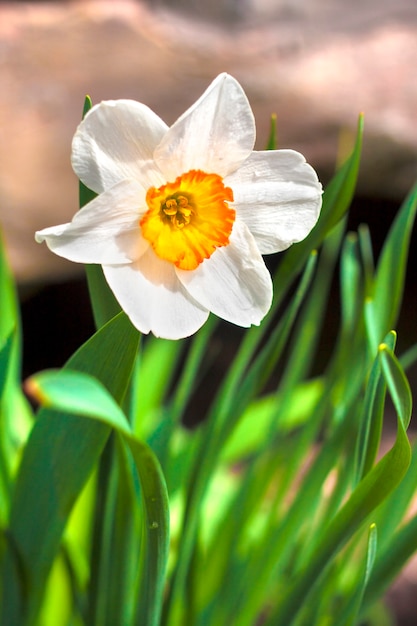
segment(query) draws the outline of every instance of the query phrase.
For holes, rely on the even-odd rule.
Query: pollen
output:
[[[235,211],[227,204],[233,201],[233,191],[224,185],[223,180],[219,175],[204,172],[200,170],[191,170],[159,188],[151,187],[147,192],[146,201],[149,208],[140,221],[143,237],[148,240],[158,257],[172,263],[180,269],[193,270],[206,259],[210,257],[217,248],[228,245],[235,218]]]
[[[161,208],[161,215],[163,219],[164,215],[171,223],[171,225],[177,228],[182,228],[190,223],[193,210],[188,198],[183,195],[177,194],[172,197],[167,199]]]

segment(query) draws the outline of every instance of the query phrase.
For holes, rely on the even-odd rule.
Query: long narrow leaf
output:
[[[100,265],[86,265],[85,268],[90,297],[96,328],[100,328],[121,311],[120,306],[116,300],[104,277],[103,272]],[[97,194],[84,185],[80,180],[79,183],[79,206],[81,208],[96,197]],[[86,96],[84,103],[82,116],[83,118],[93,105],[90,97]]]
[[[94,466],[110,433],[109,425],[65,413],[58,413],[52,409],[42,409],[26,446],[15,484],[9,522],[9,550],[4,564],[3,575],[4,601],[2,606],[0,623],[4,626],[24,625],[33,623],[41,603],[46,580],[60,543],[62,534],[72,507]],[[136,354],[138,342],[138,334],[123,313],[105,326],[80,348],[68,362],[66,368],[93,374],[103,383],[117,401],[121,401],[124,396]]]
[[[364,611],[380,597],[405,565],[412,555],[417,549],[417,516],[415,516],[397,532],[391,540],[389,546],[379,554],[367,588],[364,597]]]
[[[198,533],[198,522],[204,497],[211,477],[215,470],[221,449],[233,431],[243,410],[251,399],[261,390],[267,381],[283,350],[297,313],[310,284],[316,264],[317,255],[312,253],[299,286],[280,323],[276,326],[267,344],[260,353],[244,377],[242,373],[238,378],[239,366],[229,374],[234,378],[224,383],[210,409],[200,440],[191,474],[178,559],[173,576],[171,589],[164,609],[163,622],[166,626],[183,620],[183,612],[187,604],[185,600],[187,573],[195,547]]]
[[[401,304],[404,286],[410,240],[417,210],[417,184],[409,194],[395,220],[385,241],[378,265],[372,295],[367,302],[366,315],[369,339],[372,349],[375,350],[378,344],[389,331],[395,327]]]
[[[376,458],[379,447],[382,430],[386,385],[384,378],[382,376],[380,359],[376,358],[371,370],[365,396],[363,414],[360,425],[360,430],[356,447],[356,483],[360,481],[372,467]],[[395,333],[389,333],[385,339],[387,345],[392,351],[395,347],[396,337]]]
[[[334,626],[356,626],[360,613],[364,595],[374,566],[377,550],[377,526],[371,523],[368,533],[368,541],[365,565],[360,574],[353,590],[353,594],[346,608],[340,612],[338,621]]]
[[[300,609],[299,597],[306,599],[328,564],[335,554],[363,524],[378,505],[382,503],[401,481],[409,466],[411,458],[411,450],[406,431],[411,413],[411,405],[409,388],[400,366],[386,346],[381,346],[380,351],[382,364],[388,387],[396,407],[398,419],[397,437],[393,447],[365,477],[336,516],[323,531],[313,556],[304,571],[300,572],[271,618],[269,624],[281,623],[290,625]]]
[[[168,548],[169,532],[168,499],[165,484],[159,464],[150,448],[135,437],[123,412],[104,387],[96,380],[86,375],[66,369],[59,372],[45,372],[33,377],[30,383],[36,397],[45,405],[51,407],[56,411],[64,411],[74,415],[91,418],[84,423],[99,421],[116,430],[130,450],[139,476],[142,490],[142,499],[145,511],[145,522],[143,526],[142,559],[142,567],[139,598],[137,604],[144,623],[150,626],[158,625]],[[78,393],[74,395],[74,389],[78,389]]]

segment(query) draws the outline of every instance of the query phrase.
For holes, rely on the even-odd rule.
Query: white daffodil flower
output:
[[[183,338],[196,332],[205,322],[210,312],[239,326],[258,325],[269,310],[272,299],[272,280],[261,255],[278,252],[305,238],[317,221],[321,206],[322,189],[315,172],[302,155],[292,150],[254,151],[255,125],[253,113],[243,89],[235,79],[224,73],[217,77],[202,96],[170,128],[144,104],[128,100],[106,101],[92,107],[78,127],[72,143],[72,167],[81,181],[99,195],[77,213],[69,223],[37,231],[35,240],[46,243],[53,252],[75,262],[100,264],[109,285],[122,308],[140,331],[171,339]]]

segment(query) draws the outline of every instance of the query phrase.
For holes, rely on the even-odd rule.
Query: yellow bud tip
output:
[[[23,388],[25,393],[39,404],[43,406],[50,404],[48,398],[43,392],[38,383],[34,377],[29,377],[23,384]]]

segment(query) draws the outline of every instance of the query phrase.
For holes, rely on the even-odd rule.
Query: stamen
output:
[[[233,193],[231,189],[224,186],[222,178],[215,174],[208,174],[199,170],[190,170],[171,183],[167,183],[159,188],[152,187],[148,190],[146,198],[149,209],[142,218],[140,223],[143,235],[151,244],[156,254],[161,258],[173,263],[179,268],[188,270],[195,269],[205,258],[209,258],[217,248],[228,244],[236,213],[227,203],[233,201]]]
[[[192,208],[189,203],[190,199],[183,195],[175,194],[173,196],[168,198],[163,202],[161,204],[161,216],[164,218],[169,218],[172,226],[177,228],[181,228],[190,222],[192,212]]]

